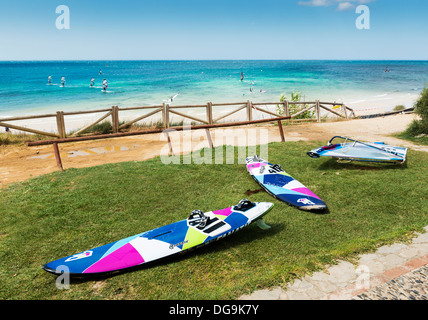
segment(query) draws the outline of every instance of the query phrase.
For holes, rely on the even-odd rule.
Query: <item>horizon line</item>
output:
[[[260,59],[244,59],[230,58],[228,59],[67,59],[63,60],[53,59],[28,59],[12,60],[0,59],[0,62],[55,62],[78,61],[419,61],[423,62],[428,61],[428,59],[358,59],[340,58],[318,59],[317,58],[311,59],[266,59],[268,58]]]

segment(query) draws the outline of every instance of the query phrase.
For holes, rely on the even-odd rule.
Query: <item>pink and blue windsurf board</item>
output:
[[[302,210],[309,211],[322,211],[328,208],[324,201],[309,189],[282,169],[280,165],[273,165],[267,161],[262,159],[257,156],[246,158],[246,167],[251,176],[270,194],[279,200],[285,202]]]
[[[138,266],[180,253],[184,251],[202,246],[225,237],[247,226],[253,222],[262,227],[262,217],[272,209],[273,204],[268,202],[259,202],[253,203],[243,198],[237,205],[219,210],[204,213],[199,210],[193,211],[189,218],[158,228],[135,235],[115,242],[50,262],[43,266],[44,270],[58,275],[64,272],[74,276],[83,276],[99,274],[108,274]]]

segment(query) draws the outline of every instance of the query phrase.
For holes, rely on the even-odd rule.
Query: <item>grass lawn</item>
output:
[[[410,239],[414,231],[421,231],[428,223],[428,183],[428,154],[409,150],[407,166],[342,164],[330,159],[311,159],[305,152],[323,144],[318,142],[269,143],[269,162],[281,164],[285,170],[321,197],[329,207],[329,213],[319,214],[304,212],[278,201],[263,191],[247,172],[244,164],[237,164],[238,148],[235,148],[235,164],[176,164],[164,165],[159,158],[140,162],[130,162],[57,172],[12,185],[7,189],[0,192],[0,299],[233,299],[261,288],[282,285],[304,274],[319,270],[326,264],[334,263],[336,259],[351,259],[358,254],[372,250],[381,245]],[[238,203],[242,199],[273,202],[275,207],[263,220],[273,228],[263,231],[254,224],[226,238],[194,251],[153,266],[103,279],[72,282],[69,289],[58,290],[55,285],[56,277],[42,270],[42,265],[53,260],[89,249],[186,218],[194,208],[206,211],[224,208]]]
[[[408,140],[416,144],[423,145],[428,145],[428,135],[422,135],[418,137],[416,137],[412,135],[405,131],[398,134],[394,135],[394,137],[406,140]]]

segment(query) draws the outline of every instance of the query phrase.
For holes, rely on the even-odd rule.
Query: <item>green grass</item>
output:
[[[416,135],[416,136],[406,131],[400,133],[393,135],[393,136],[398,138],[410,141],[416,144],[423,145],[428,145],[428,135]]]
[[[247,196],[246,191],[261,189],[247,172],[244,164],[197,164],[164,165],[159,158],[141,162],[130,162],[57,172],[12,185],[7,189],[0,192],[0,299],[233,299],[258,289],[285,284],[297,277],[322,269],[323,265],[335,263],[336,259],[351,259],[360,253],[372,251],[379,245],[410,239],[414,231],[421,231],[428,223],[427,196],[428,154],[409,150],[407,166],[341,164],[329,159],[312,159],[304,153],[321,144],[315,142],[269,144],[269,160],[273,163],[280,163],[285,170],[325,200],[330,210],[325,215],[304,212],[276,200],[263,191]],[[252,225],[222,240],[159,264],[104,279],[72,282],[69,289],[58,290],[55,285],[55,277],[41,269],[42,265],[53,260],[89,249],[186,218],[194,208],[206,211],[219,209],[236,204],[242,197],[255,201],[271,201],[276,207],[263,219],[273,228],[262,230]]]
[[[43,140],[52,139],[52,137],[35,134],[22,133],[18,134],[2,133],[0,133],[0,147],[3,145],[25,145],[27,141],[32,141]],[[1,130],[3,128],[1,127],[0,127]]]

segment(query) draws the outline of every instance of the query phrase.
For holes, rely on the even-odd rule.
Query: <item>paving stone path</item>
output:
[[[353,300],[428,300],[428,265],[424,266],[406,274],[395,279],[391,280],[384,284],[379,286],[372,290],[367,291],[353,298]]]
[[[285,289],[279,287],[257,291],[250,295],[241,296],[239,300],[375,300],[428,300],[428,295],[428,225],[423,233],[418,235],[410,244],[398,243],[388,246],[382,246],[374,253],[360,255],[357,265],[341,260],[337,265],[329,266],[325,272],[316,272],[309,276],[304,277],[286,285]]]

